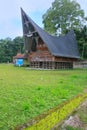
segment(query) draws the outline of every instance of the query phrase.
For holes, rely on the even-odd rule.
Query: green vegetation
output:
[[[81,9],[80,5],[77,1],[73,0],[54,0],[52,4],[43,16],[43,20],[44,28],[46,31],[56,35],[58,35],[58,33],[65,34],[66,32],[66,30],[70,30],[74,29],[77,30],[81,30],[83,27],[85,23],[86,25],[86,20],[84,10]]]
[[[84,130],[80,128],[74,128],[70,126],[68,126],[67,125],[66,130]]]
[[[71,98],[75,96],[79,93],[82,93],[87,87],[87,69],[79,70],[63,70],[57,71],[50,70],[52,71],[40,70],[31,70],[23,68],[17,67],[12,66],[14,65],[9,65],[1,64],[0,67],[0,129],[3,130],[7,130],[11,128],[12,129],[16,126],[24,123],[28,121],[34,117],[60,104],[66,100]]]
[[[13,60],[13,56],[14,56],[19,52],[23,53],[24,51],[24,47],[23,38],[21,37],[17,37],[12,40],[11,38],[1,39],[0,40],[0,63],[5,63],[14,61]]]
[[[86,104],[85,102],[83,106],[81,106],[81,107],[77,112],[78,116],[79,114],[80,119],[83,124],[86,124],[87,127],[87,101]]]
[[[63,122],[59,127],[58,130],[86,130],[87,128],[87,97],[86,95],[86,100],[85,100],[79,105],[78,109],[76,109],[70,116],[73,118],[70,120],[69,121],[70,117]],[[66,122],[68,123],[65,123]]]
[[[83,60],[83,58],[87,59],[87,23],[86,25],[87,18],[85,16],[84,10],[82,10],[78,2],[74,0],[54,0],[52,4],[43,16],[43,22],[45,31],[46,31],[52,34],[53,35],[57,35],[57,36],[66,34],[68,32],[71,30],[74,30],[75,32],[78,45],[80,55]]]

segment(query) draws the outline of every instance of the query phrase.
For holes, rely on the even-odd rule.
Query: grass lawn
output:
[[[84,91],[83,90],[87,89],[87,69],[79,70],[54,70],[56,71],[50,70],[51,71],[45,70],[30,70],[23,67],[15,67],[12,65],[6,64],[8,65],[2,64],[0,64],[0,130],[10,130],[10,128],[12,129],[16,126],[24,123],[28,121],[34,117],[56,106],[62,102],[70,98],[75,96],[79,93],[81,93]]]

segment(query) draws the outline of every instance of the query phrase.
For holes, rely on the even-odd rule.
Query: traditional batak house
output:
[[[22,18],[23,32],[24,39],[25,53],[27,57],[28,61],[30,65],[30,67],[36,68],[53,69],[60,69],[73,68],[73,62],[78,60],[79,57],[80,59],[79,54],[77,44],[75,36],[74,31],[70,31],[69,33],[64,36],[58,36],[60,37],[54,36],[53,36],[49,34],[39,27],[27,14],[21,9]]]

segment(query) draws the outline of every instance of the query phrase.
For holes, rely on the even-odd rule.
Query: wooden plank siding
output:
[[[30,67],[36,68],[53,69],[60,69],[73,68],[73,62],[74,62],[80,58],[80,57],[77,44],[76,38],[73,30],[72,30],[63,36],[61,36],[57,37],[50,34],[49,34],[39,27],[28,15],[24,12],[22,8],[21,8],[23,31],[24,40],[25,48],[25,53],[27,56],[28,61],[30,65]]]
[[[75,59],[69,58],[60,57],[56,57],[51,54],[48,49],[44,43],[41,42],[37,45],[36,50],[35,52],[30,52],[28,58],[28,59],[30,63],[30,67],[32,68],[36,68],[51,69],[68,69],[73,68],[73,61],[75,61]]]

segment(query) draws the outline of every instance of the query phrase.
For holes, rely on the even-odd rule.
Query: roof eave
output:
[[[58,57],[62,57],[71,58],[74,59],[72,58],[79,59],[80,59],[80,56],[73,56],[67,55],[57,54],[53,53],[52,55]]]

